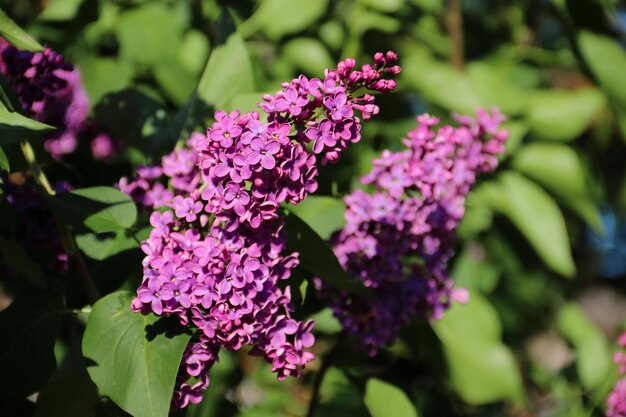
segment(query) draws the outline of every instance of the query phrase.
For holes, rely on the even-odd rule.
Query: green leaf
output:
[[[562,141],[569,141],[577,138],[589,128],[592,122],[606,104],[605,96],[598,90],[594,88],[585,88],[574,91],[562,90],[539,90],[531,94],[528,110],[528,117],[527,121],[536,137],[543,139]]]
[[[201,32],[195,29],[191,29],[186,32],[177,54],[178,61],[186,70],[195,75],[200,75],[206,64],[209,53],[209,42],[206,36]]]
[[[5,171],[9,172],[10,170],[10,164],[9,162],[6,154],[2,148],[0,148],[0,171]]]
[[[626,107],[626,84],[623,82],[626,71],[626,52],[619,42],[607,36],[591,32],[586,30],[581,30],[578,36],[578,41],[581,53],[587,64],[590,68],[602,88],[610,98],[622,106]]]
[[[443,318],[433,323],[433,329],[442,342],[449,369],[451,385],[463,400],[470,404],[479,405],[507,399],[523,404],[524,397],[520,374],[514,358],[508,347],[501,342],[502,329],[497,313],[491,304],[478,293],[472,291],[468,305],[456,303],[445,314]]]
[[[148,66],[164,60],[168,60],[175,57],[182,38],[182,29],[172,17],[173,10],[162,3],[152,2],[142,6],[126,11],[120,15],[116,22],[114,29],[120,45],[120,54],[125,60]]]
[[[344,211],[345,213],[345,205],[341,199],[325,196],[310,196],[299,204],[290,208],[296,215],[313,229],[323,240],[328,240],[333,232],[337,231],[343,228],[345,224]]]
[[[311,227],[292,212],[288,212],[285,217],[285,224],[287,235],[287,250],[290,252],[299,252],[300,266],[307,271],[312,274],[340,289],[353,293],[365,295],[370,295],[371,291],[364,286],[358,281],[347,274],[342,268],[336,257],[330,248],[326,243]]]
[[[600,214],[591,197],[591,193],[586,182],[587,175],[578,155],[570,146],[554,143],[532,143],[522,147],[514,156],[513,165],[516,169],[539,183],[555,195],[562,198],[584,220],[597,229],[601,228]]]
[[[82,80],[92,105],[97,104],[106,94],[118,91],[128,87],[133,77],[133,69],[128,63],[112,58],[104,58],[85,55],[81,55],[76,63],[80,68]]]
[[[217,109],[227,104],[235,96],[246,93],[254,92],[254,79],[252,65],[243,39],[237,31],[231,18],[226,10],[223,10],[218,23],[219,30],[216,47],[212,51],[198,87],[198,95],[205,103]]]
[[[90,379],[87,373],[84,371],[73,373],[55,378],[48,384],[44,388],[37,398],[35,406],[34,417],[94,417],[96,412],[96,403],[98,399],[97,388]]]
[[[54,127],[41,123],[15,112],[11,112],[4,107],[0,105],[0,145],[5,145],[17,142],[37,136],[55,129]]]
[[[33,38],[23,30],[0,9],[0,36],[16,47],[20,49],[32,51],[43,51],[44,48]]]
[[[611,100],[617,116],[618,126],[622,133],[623,138],[626,139],[626,86],[623,80],[623,76],[626,71],[626,53],[618,41],[608,36],[596,33],[586,30],[580,30],[578,37],[578,42],[580,53],[601,87]]]
[[[295,33],[301,31],[310,27],[323,16],[328,7],[328,0],[318,0],[314,1],[304,0],[266,0],[260,3],[259,7],[250,18],[241,25],[241,32],[247,37],[258,30],[262,30],[270,39],[277,40],[283,36]]]
[[[137,213],[136,206],[129,196],[116,189],[111,187],[99,186],[75,190],[48,198],[53,211],[69,225],[79,229],[84,226],[97,233],[116,231],[131,227],[136,221]]]
[[[375,378],[371,378],[367,381],[364,399],[366,406],[372,417],[418,417],[418,413],[411,401],[401,389],[391,384]]]
[[[501,66],[477,61],[468,66],[467,70],[468,74],[480,96],[483,106],[489,108],[496,106],[505,114],[511,116],[518,115],[524,113],[528,105],[528,100],[527,93],[520,89],[504,76]]]
[[[133,237],[128,235],[128,232],[123,230],[118,232],[113,236],[110,235],[104,236],[92,233],[82,234],[76,236],[76,242],[78,247],[88,256],[93,259],[101,261],[108,258],[128,250],[136,249],[140,246]]]
[[[75,17],[84,1],[85,0],[49,0],[41,13],[37,16],[37,20],[50,22],[55,21],[65,21],[73,19]]]
[[[576,356],[576,369],[583,385],[588,390],[593,390],[601,388],[612,369],[612,357],[611,352],[605,337],[600,329],[592,322],[587,317],[577,304],[571,303],[565,306],[559,311],[557,319],[557,325],[560,332],[571,342],[574,347]]]
[[[28,256],[22,247],[16,243],[6,239],[4,237],[0,237],[0,251],[5,264],[14,269],[28,279],[28,281],[39,288],[43,289],[47,289],[47,283],[44,277],[40,266]]]
[[[237,109],[243,112],[255,111],[259,111],[258,103],[262,102],[262,96],[266,93],[259,92],[251,93],[243,94],[233,97],[231,101],[227,105],[222,108],[227,111],[231,111]],[[267,119],[266,113],[260,112],[260,119]]]
[[[374,0],[360,0],[361,3],[373,9],[380,11],[384,13],[393,13],[398,11],[404,4],[404,0],[388,0],[384,1]]]
[[[577,273],[570,249],[570,244],[564,218],[558,206],[550,196],[540,187],[531,181],[514,172],[509,171],[501,174],[499,186],[492,202],[498,210],[505,214],[525,237],[546,265],[556,272],[567,277],[572,277]]]
[[[146,316],[132,312],[130,306],[132,295],[127,292],[115,292],[101,299],[92,307],[83,339],[82,350],[88,364],[88,371],[91,378],[98,387],[100,394],[110,398],[125,411],[135,416],[148,417],[164,417],[168,415],[170,403],[173,393],[176,375],[183,352],[190,338],[189,334],[179,332],[175,336],[163,324],[172,324],[174,332],[181,326],[176,322],[157,317],[153,314]]]
[[[22,398],[40,390],[56,369],[56,360],[54,354],[54,345],[60,326],[61,316],[64,312],[63,291],[59,283],[52,282],[47,290],[29,289],[27,293],[19,294],[9,307],[0,313],[0,367],[0,389],[3,394]]]
[[[295,67],[304,71],[305,73],[314,74],[322,73],[324,69],[333,67],[333,59],[329,52],[323,44],[319,40],[311,38],[296,38],[286,43],[283,47],[283,56],[289,60]]]
[[[184,67],[176,61],[164,61],[157,64],[153,69],[155,78],[166,94],[175,104],[180,105],[189,99],[196,86],[196,82],[197,78]]]
[[[467,74],[456,70],[449,65],[424,56],[413,55],[407,58],[401,76],[404,82],[411,85],[429,101],[448,110],[469,114],[473,114],[476,108],[481,106],[482,100]]]

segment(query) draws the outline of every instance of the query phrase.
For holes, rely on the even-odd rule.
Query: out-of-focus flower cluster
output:
[[[58,273],[65,273],[69,266],[69,259],[63,248],[52,214],[44,199],[36,189],[32,177],[26,177],[18,173],[1,177],[0,188],[9,204],[14,210],[15,216],[14,239],[30,256],[37,255],[46,260],[48,269]],[[66,181],[59,181],[53,185],[55,192],[60,194],[72,189]]]
[[[58,159],[76,150],[79,136],[89,138],[93,157],[97,159],[111,160],[121,145],[104,132],[98,131],[88,118],[89,108],[89,100],[81,82],[80,71],[64,60],[63,56],[47,47],[41,52],[34,52],[17,49],[0,37],[0,71],[15,92],[24,110],[34,119],[57,129],[45,136],[44,147],[53,157]]]
[[[465,199],[478,174],[491,171],[497,167],[497,155],[503,151],[508,132],[498,127],[505,118],[495,109],[491,112],[478,110],[475,118],[457,116],[460,127],[444,126],[437,128],[440,119],[425,114],[417,117],[418,125],[403,142],[407,149],[399,152],[384,151],[369,174],[361,179],[362,183],[373,185],[375,191],[371,193],[358,190],[344,198],[347,209],[345,214],[346,226],[331,238],[335,253],[346,271],[352,276],[362,280],[366,286],[376,290],[373,299],[337,291],[323,282],[316,281],[321,292],[329,302],[346,331],[355,337],[370,354],[375,354],[378,348],[395,340],[401,329],[417,316],[440,317],[452,300],[467,300],[467,293],[462,290],[452,290],[453,284],[448,275],[447,262],[453,254],[456,229],[464,214]]]
[[[137,312],[177,316],[182,324],[199,330],[186,350],[181,363],[172,405],[174,409],[185,407],[190,402],[198,402],[209,383],[208,372],[217,359],[220,349],[237,350],[244,345],[252,346],[251,354],[262,356],[271,364],[279,379],[299,375],[301,370],[314,356],[306,350],[315,342],[312,333],[313,322],[299,322],[291,318],[292,307],[289,286],[282,290],[278,283],[290,277],[292,269],[298,265],[298,253],[285,254],[286,236],[278,209],[281,203],[297,204],[317,189],[317,155],[323,163],[336,162],[347,145],[360,141],[361,117],[366,120],[379,111],[371,94],[358,95],[357,90],[387,92],[395,88],[395,81],[387,78],[399,73],[396,53],[376,54],[374,65],[365,65],[358,69],[353,58],[340,62],[337,69],[325,71],[325,79],[309,79],[303,75],[286,84],[274,95],[266,95],[260,107],[268,115],[265,123],[258,112],[215,112],[215,122],[207,131],[207,136],[192,136],[185,148],[179,149],[164,157],[160,166],[141,167],[135,180],[121,179],[119,187],[145,208],[170,208],[153,212],[150,219],[153,229],[148,240],[141,244],[144,251],[144,278],[132,307]]]
[[[618,380],[613,389],[607,398],[606,417],[626,417],[626,378]],[[626,331],[618,339],[618,343],[621,348],[621,351],[615,353],[613,360],[618,366],[618,376],[623,377],[626,373]]]

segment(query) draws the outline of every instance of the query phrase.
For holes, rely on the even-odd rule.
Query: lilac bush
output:
[[[288,376],[299,376],[302,368],[315,357],[308,349],[313,345],[312,321],[300,322],[290,317],[293,309],[289,287],[282,289],[278,283],[289,278],[293,269],[298,265],[298,253],[285,254],[286,235],[278,207],[284,203],[297,204],[317,189],[318,156],[322,164],[336,162],[347,146],[360,140],[361,123],[379,112],[371,94],[358,95],[357,90],[364,89],[383,93],[393,90],[397,83],[391,78],[400,72],[395,52],[376,53],[373,66],[364,64],[359,70],[353,58],[340,62],[335,70],[326,70],[324,80],[302,76],[287,83],[274,95],[265,95],[260,106],[268,120],[262,121],[260,113],[215,112],[215,121],[205,136],[194,134],[184,147],[163,157],[160,166],[140,167],[136,180],[122,179],[118,186],[146,209],[168,208],[151,212],[150,221],[153,228],[148,241],[142,242],[144,277],[131,308],[137,312],[176,316],[182,324],[199,330],[185,351],[179,370],[172,408],[177,409],[201,400],[203,391],[209,384],[209,370],[218,358],[219,350],[238,350],[245,345],[251,346],[250,354],[265,357],[280,381]],[[168,186],[162,183],[165,176]]]
[[[332,237],[334,251],[345,270],[368,287],[376,290],[376,297],[368,298],[336,290],[322,280],[317,280],[317,286],[334,311],[346,331],[358,340],[359,344],[373,356],[378,348],[394,341],[402,328],[419,315],[438,319],[453,300],[465,301],[467,294],[462,290],[454,290],[447,269],[447,262],[454,253],[455,231],[463,216],[465,199],[475,181],[478,174],[493,171],[498,163],[497,156],[503,152],[508,132],[500,128],[500,123],[506,118],[496,109],[490,112],[478,109],[475,119],[463,116],[455,116],[461,126],[453,127],[448,125],[437,127],[440,119],[424,114],[417,117],[418,126],[403,140],[406,149],[398,152],[384,151],[374,163],[372,171],[360,180],[364,184],[371,185],[375,191],[368,193],[359,189],[345,197],[346,210],[345,214],[346,226]]]

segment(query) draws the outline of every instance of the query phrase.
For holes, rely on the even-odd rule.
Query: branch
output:
[[[452,49],[450,57],[450,61],[453,67],[459,70],[464,70],[464,42],[463,27],[462,4],[462,0],[450,0],[449,4],[449,8],[446,20],[447,29],[452,42]]]
[[[332,365],[336,353],[346,334],[342,331],[338,336],[331,350],[323,357],[321,366],[316,376],[313,386],[313,392],[306,417],[313,417],[320,398],[320,390],[325,374]]]

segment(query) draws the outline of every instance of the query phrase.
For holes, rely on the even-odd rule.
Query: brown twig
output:
[[[451,39],[452,45],[452,50],[450,56],[450,62],[455,69],[463,70],[465,65],[464,58],[465,53],[464,48],[463,22],[462,9],[462,0],[450,0],[446,21],[447,30]]]

